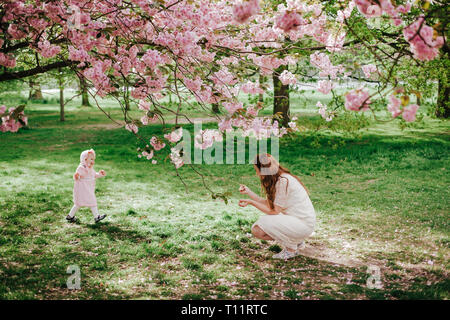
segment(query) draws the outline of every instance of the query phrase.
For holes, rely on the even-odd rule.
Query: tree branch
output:
[[[14,72],[9,72],[1,73],[0,76],[0,82],[19,79],[31,76],[38,74],[47,72],[54,69],[70,66],[74,65],[77,62],[65,60],[67,61],[60,61],[52,63],[42,66],[37,66],[34,68],[26,70]]]

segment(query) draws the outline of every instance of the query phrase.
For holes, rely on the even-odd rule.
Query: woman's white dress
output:
[[[274,204],[282,208],[282,213],[275,215],[263,215],[253,224],[258,226],[267,234],[283,246],[293,250],[297,249],[297,245],[312,234],[316,221],[316,216],[314,208],[310,199],[305,189],[302,185],[296,178],[289,174],[283,173],[280,177],[276,185],[276,191]]]

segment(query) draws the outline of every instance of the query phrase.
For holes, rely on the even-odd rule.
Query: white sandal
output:
[[[296,252],[298,251],[291,252],[285,249],[282,250],[282,251],[272,256],[272,258],[277,259],[282,259],[286,260],[292,258],[293,258],[299,255],[300,254]]]

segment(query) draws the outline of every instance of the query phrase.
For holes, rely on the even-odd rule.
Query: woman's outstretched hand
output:
[[[246,186],[241,184],[239,188],[239,192],[242,194],[247,194],[247,196],[250,192],[250,189]]]
[[[99,173],[100,175],[104,177],[105,175],[106,177],[106,172],[104,170],[100,170]]]
[[[240,199],[238,205],[241,207],[245,207],[249,204],[251,200],[245,199]]]

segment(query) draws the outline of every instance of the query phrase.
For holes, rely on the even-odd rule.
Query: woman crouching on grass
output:
[[[245,185],[241,185],[239,190],[242,194],[246,194],[252,199],[243,199],[239,201],[239,206],[244,207],[250,204],[266,214],[258,219],[253,225],[251,230],[253,235],[257,238],[264,240],[276,240],[284,249],[279,253],[274,255],[273,258],[280,259],[288,259],[297,256],[305,238],[309,237],[313,232],[316,221],[315,211],[305,187],[298,177],[290,173],[290,171],[282,166],[269,154],[261,154],[256,157],[254,166],[257,174],[261,181],[262,188],[265,194],[267,199],[264,199],[258,196]]]

